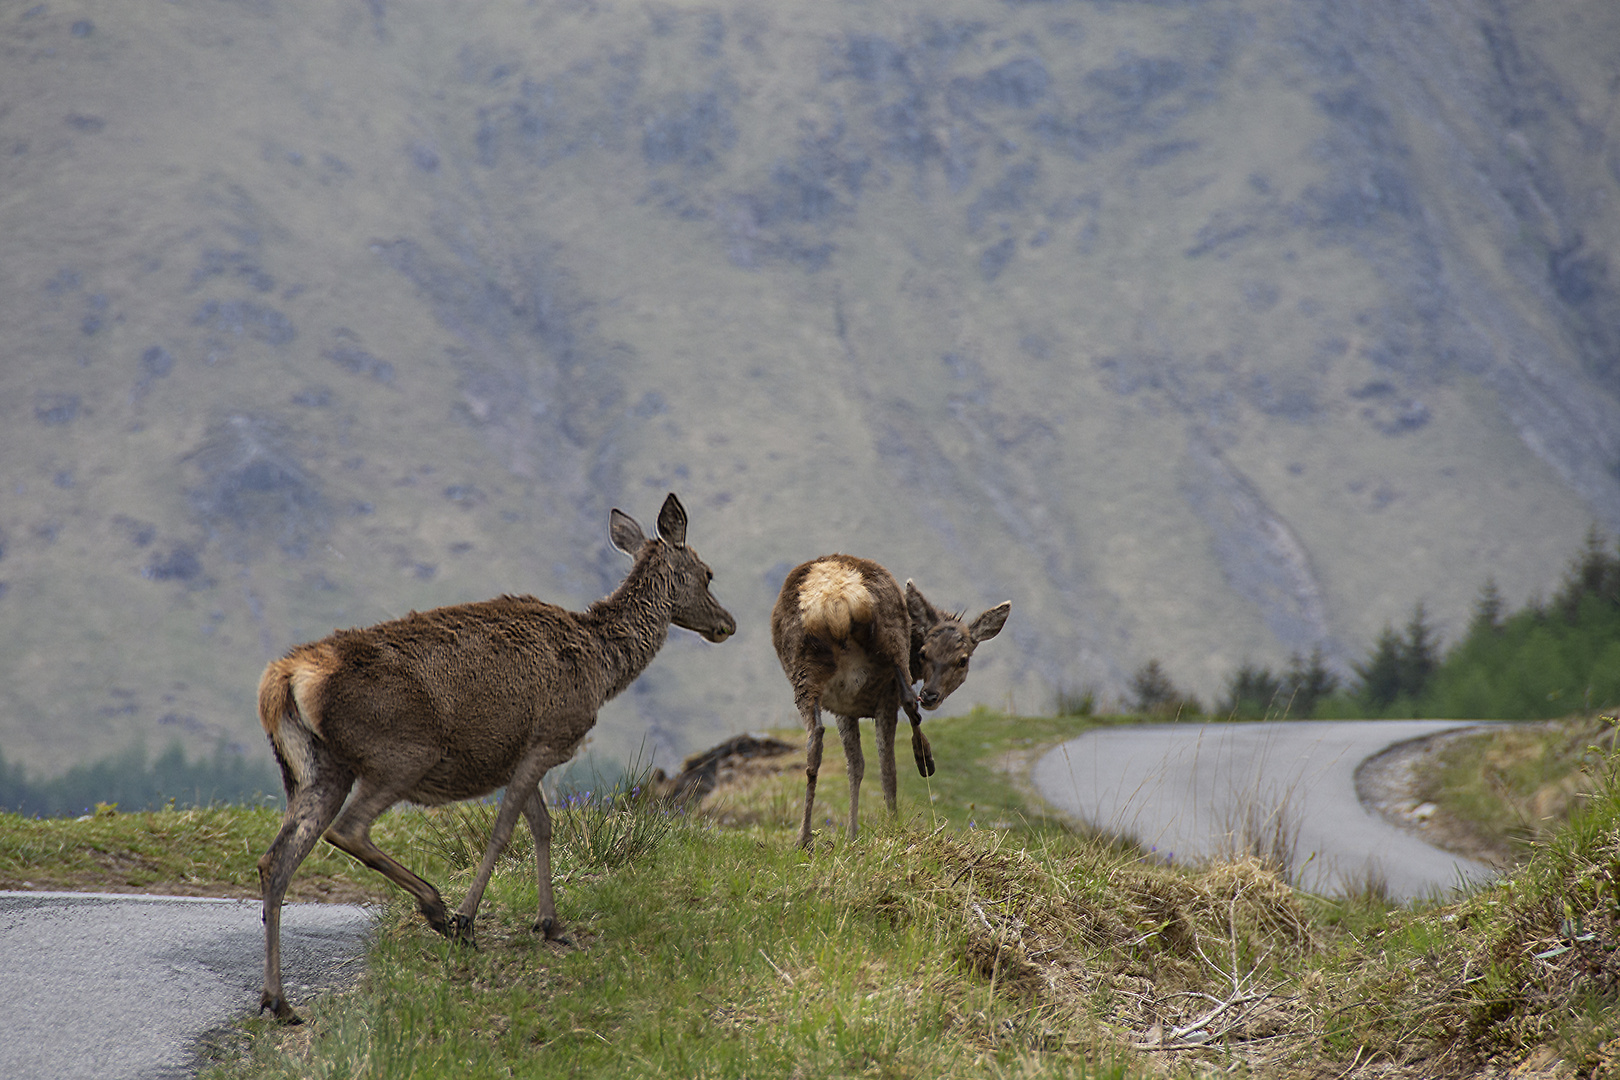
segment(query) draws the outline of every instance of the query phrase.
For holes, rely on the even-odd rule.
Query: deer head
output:
[[[911,623],[912,645],[911,674],[923,683],[917,699],[922,708],[934,711],[963,683],[968,673],[969,661],[977,645],[999,634],[1010,612],[1010,602],[1005,602],[980,614],[969,624],[964,624],[962,617],[945,613],[933,606],[908,579],[906,586],[906,600]]]
[[[671,622],[675,625],[698,633],[711,642],[722,642],[736,632],[735,619],[718,602],[709,589],[713,576],[712,570],[686,543],[687,515],[678,498],[672,493],[666,498],[657,520],[658,538],[663,544],[663,575],[672,592]],[[610,538],[615,547],[635,559],[649,542],[634,519],[615,508],[610,514]]]

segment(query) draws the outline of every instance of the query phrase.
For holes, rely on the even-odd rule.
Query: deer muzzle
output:
[[[726,640],[736,632],[735,620],[728,613],[724,613],[724,618],[716,623],[700,631],[701,635],[711,642],[720,643]]]

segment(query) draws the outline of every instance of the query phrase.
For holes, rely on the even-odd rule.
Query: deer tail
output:
[[[874,599],[859,571],[851,567],[828,561],[815,563],[800,584],[798,599],[801,622],[806,632],[837,643],[847,640],[853,623],[871,622],[873,617]]]
[[[320,740],[318,691],[331,669],[330,656],[318,646],[300,648],[267,666],[260,681],[258,699],[259,718],[276,756],[288,794],[310,782],[316,773],[316,747]]]

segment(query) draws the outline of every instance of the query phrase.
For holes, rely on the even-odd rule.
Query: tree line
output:
[[[32,780],[21,765],[8,763],[0,752],[0,810],[35,817],[76,816],[93,812],[100,805],[114,806],[123,811],[154,810],[168,806],[205,806],[217,803],[248,804],[265,797],[279,798],[280,782],[266,764],[220,746],[211,757],[188,760],[178,741],[148,762],[145,746],[135,745],[107,759],[73,766],[60,776],[49,780]]]
[[[1140,713],[1168,718],[1212,715],[1239,718],[1372,718],[1547,719],[1620,707],[1620,546],[1611,551],[1602,533],[1593,527],[1550,601],[1536,599],[1510,613],[1494,580],[1488,578],[1481,587],[1468,627],[1461,639],[1446,649],[1422,601],[1416,604],[1402,628],[1387,623],[1364,659],[1344,678],[1329,669],[1319,648],[1306,658],[1296,654],[1284,671],[1245,662],[1227,677],[1224,697],[1209,711],[1194,697],[1179,690],[1156,658],[1148,661],[1131,677],[1129,706]]]

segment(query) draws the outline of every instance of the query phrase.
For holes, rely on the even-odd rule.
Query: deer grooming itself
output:
[[[280,832],[259,862],[266,940],[263,1009],[285,1022],[299,1023],[283,992],[280,968],[280,907],[291,877],[321,836],[413,895],[433,930],[473,945],[475,916],[491,875],[521,812],[533,833],[538,885],[537,931],[560,940],[550,869],[551,823],[539,783],[549,769],[569,759],[595,723],[600,705],[626,688],[651,662],[674,624],[720,643],[735,633],[735,621],[710,592],[711,570],[685,542],[688,517],[673,493],[659,513],[657,538],[647,539],[635,521],[615,508],[609,518],[610,541],[635,562],[619,589],[578,614],[524,595],[440,608],[362,629],[341,630],[269,664],[259,684],[259,713],[283,776],[288,805]],[[490,841],[470,890],[455,914],[448,914],[438,890],[378,848],[369,836],[377,816],[404,799],[429,806],[478,797],[505,787]]]
[[[772,612],[772,640],[807,730],[807,789],[798,845],[810,847],[812,813],[823,742],[822,707],[834,714],[845,751],[850,795],[847,836],[857,836],[859,789],[864,773],[858,720],[863,716],[875,719],[882,788],[888,810],[896,812],[896,774],[894,744],[899,709],[904,708],[912,725],[912,749],[921,776],[935,773],[931,749],[921,730],[920,708],[935,710],[965,680],[969,660],[978,643],[997,635],[1010,613],[1010,601],[985,611],[969,623],[938,610],[908,581],[903,595],[893,576],[875,561],[835,553],[802,564],[788,574]]]

